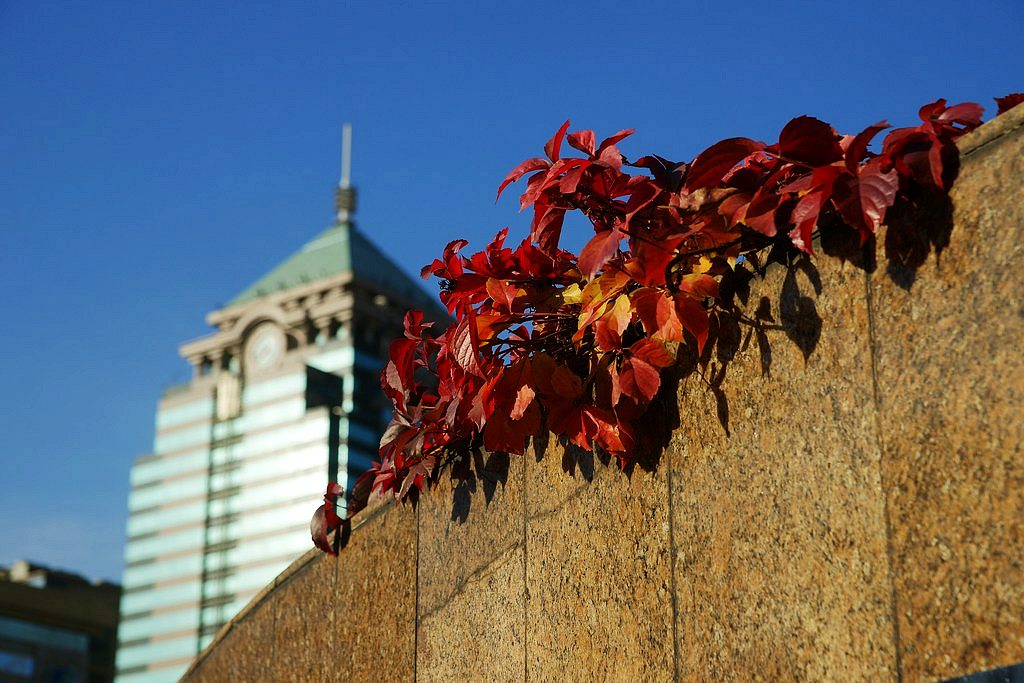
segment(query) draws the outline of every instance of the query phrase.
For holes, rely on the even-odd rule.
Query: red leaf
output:
[[[683,329],[680,321],[674,310],[673,301],[660,290],[651,288],[645,288],[634,291],[630,296],[639,317],[648,335],[655,336],[664,341],[673,342],[683,340]]]
[[[789,233],[790,238],[795,247],[809,254],[813,253],[812,240],[813,230],[817,223],[821,211],[832,195],[835,182],[840,176],[849,175],[840,165],[830,165],[816,168],[809,178],[810,191],[803,195],[796,204],[790,217],[795,226]]]
[[[945,124],[959,124],[969,129],[976,127],[981,124],[981,119],[984,113],[984,109],[981,105],[972,102],[956,104],[946,109],[937,116],[936,120],[940,121]]]
[[[708,336],[709,326],[708,312],[700,303],[683,294],[671,296],[656,289],[647,288],[637,290],[630,295],[638,315],[648,334],[666,342],[683,341],[683,329],[687,331],[697,340],[698,350],[702,350]]]
[[[764,144],[747,138],[737,137],[720,141],[702,152],[691,164],[683,187],[688,191],[713,186],[720,183],[725,174],[746,157],[751,154],[764,148]]]
[[[756,231],[769,237],[774,236],[777,232],[775,217],[776,212],[782,199],[781,196],[762,187],[754,196],[744,211],[741,219],[743,223]]]
[[[675,311],[684,329],[693,335],[697,343],[698,352],[702,352],[709,333],[709,315],[706,309],[699,303],[685,296],[677,295],[675,299]]]
[[[326,503],[317,508],[312,517],[310,523],[311,538],[315,546],[322,551],[331,555],[336,555],[333,545],[330,538],[330,530],[326,524],[325,515]]]
[[[844,220],[860,231],[862,244],[870,235],[875,234],[879,226],[884,220],[887,210],[894,202],[899,186],[899,174],[894,170],[884,173],[880,171],[881,165],[879,161],[873,161],[863,167],[856,178],[850,177],[837,184],[834,197],[836,205]]]
[[[1024,93],[1012,93],[1002,97],[994,98],[998,106],[997,116],[1003,114],[1024,101]]]
[[[622,335],[632,320],[632,309],[627,295],[620,295],[609,309],[595,324],[595,336],[598,348],[606,351],[620,349],[622,345]]]
[[[649,338],[643,338],[632,345],[629,350],[632,355],[655,367],[667,367],[673,364],[675,359],[662,342]]]
[[[551,253],[557,250],[566,209],[538,202],[535,206],[534,220],[531,229],[530,239],[534,241],[544,253]]]
[[[595,136],[593,130],[583,130],[569,134],[567,139],[570,145],[592,157],[595,155]]]
[[[563,435],[576,445],[584,449],[590,449],[591,445],[584,413],[581,407],[570,404],[559,404],[551,408],[548,417],[548,426],[554,433]]]
[[[612,407],[617,406],[620,401],[622,393],[622,388],[618,370],[614,363],[608,368],[609,387],[609,391]]]
[[[556,433],[565,435],[571,442],[584,449],[590,449],[594,443],[610,453],[621,453],[626,450],[622,440],[623,431],[616,422],[612,413],[592,405],[566,405],[554,406],[549,413],[548,424],[550,429]]]
[[[540,158],[532,158],[522,162],[509,173],[499,187],[497,192],[496,201],[500,196],[503,191],[510,183],[518,181],[521,177],[527,173],[550,167],[551,163],[548,160]]]
[[[559,181],[559,191],[563,194],[572,194],[577,191],[578,185],[583,176],[583,174],[594,162],[583,159],[572,159],[571,162],[564,165],[568,169]]]
[[[544,149],[550,161],[555,162],[560,158],[560,150],[563,138],[570,124],[570,120],[566,120],[550,140],[545,144]]]
[[[781,154],[785,159],[797,161],[812,167],[827,165],[842,158],[842,151],[839,144],[839,137],[829,124],[809,116],[801,116],[791,120],[781,131],[778,145]]]
[[[660,385],[660,376],[657,369],[640,359],[634,357],[623,361],[619,371],[619,380],[621,387],[621,392],[634,398],[639,402],[649,402],[657,392]]]
[[[504,414],[494,414],[484,427],[483,433],[484,447],[487,451],[501,453],[522,454],[525,450],[527,438],[536,432],[540,423],[540,411],[532,405],[526,419],[517,421]]]
[[[679,285],[679,291],[688,294],[692,298],[700,300],[710,297],[717,297],[719,293],[719,283],[712,276],[705,274],[691,274],[683,277]]]
[[[641,178],[632,191],[626,207],[627,215],[626,213],[625,224],[627,228],[638,213],[646,208],[660,195],[661,191],[653,182],[645,178]]]
[[[845,151],[845,163],[848,170],[855,173],[858,165],[867,156],[867,148],[873,138],[881,131],[891,126],[884,120],[866,128],[855,136]]]
[[[432,327],[434,323],[430,321],[426,322],[423,321],[423,312],[415,309],[410,309],[403,318],[403,326],[404,334],[408,339],[421,340],[424,335],[424,331]]]
[[[550,384],[551,388],[557,396],[574,400],[580,397],[583,392],[583,386],[581,378],[569,369],[563,366],[555,366],[555,370],[550,377]]]
[[[621,153],[616,146],[610,145],[602,150],[598,157],[600,162],[605,163],[617,173],[621,172],[621,168],[623,160]]]
[[[919,110],[919,116],[922,121],[928,122],[933,118],[946,109],[946,101],[943,97],[933,102],[922,106]]]
[[[350,518],[367,506],[372,489],[372,484],[376,474],[376,470],[373,468],[365,472],[357,479],[347,503],[346,510],[346,518]]]
[[[509,283],[492,278],[488,278],[486,282],[486,290],[488,294],[494,302],[496,308],[506,313],[512,313],[513,302],[516,297],[519,290],[516,286]]]
[[[795,247],[809,254],[813,253],[812,242],[812,234],[822,208],[829,198],[830,194],[820,190],[806,193],[797,203],[790,218],[796,226],[789,233],[790,239]]]
[[[433,275],[443,279],[455,279],[463,275],[464,271],[461,260],[457,253],[469,243],[463,239],[452,240],[447,244],[442,255],[442,259],[436,259],[431,263],[421,269],[421,277],[425,279]]]
[[[635,133],[635,129],[623,129],[603,140],[598,147],[597,152],[598,155],[608,147],[613,145],[617,145],[618,142]]]
[[[478,350],[477,331],[474,316],[471,309],[454,327],[449,337],[449,345],[452,357],[457,364],[468,373],[478,376],[483,376],[483,372],[478,359]]]
[[[616,252],[624,235],[616,228],[597,233],[584,247],[580,253],[578,263],[581,270],[588,279],[593,279],[596,274]]]

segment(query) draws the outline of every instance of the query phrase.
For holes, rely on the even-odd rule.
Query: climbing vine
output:
[[[723,283],[771,247],[814,254],[816,239],[823,229],[849,231],[863,246],[877,233],[891,207],[929,193],[948,193],[958,168],[957,139],[980,125],[984,108],[974,102],[948,106],[942,98],[919,109],[920,125],[889,130],[876,153],[868,147],[889,125],[883,120],[854,135],[840,135],[827,123],[805,115],[786,123],[774,145],[740,137],[719,141],[685,164],[649,154],[629,162],[617,146],[634,131],[624,129],[599,142],[591,130],[570,132],[567,120],[544,146],[544,156],[524,160],[502,181],[497,193],[526,178],[519,206],[534,211],[528,238],[507,247],[508,229],[501,230],[482,251],[465,256],[466,240],[453,240],[421,274],[440,280],[440,299],[456,321],[437,333],[420,311],[410,311],[404,319],[404,335],[392,343],[381,383],[395,410],[380,444],[378,463],[358,479],[348,500],[345,520],[335,510],[343,489],[332,483],[312,522],[313,541],[324,551],[336,552],[331,534],[366,505],[371,494],[412,500],[445,467],[465,460],[476,449],[522,455],[530,437],[547,431],[583,449],[600,449],[626,466],[636,454],[635,422],[647,411],[681,351],[701,353],[721,318],[736,314],[723,296]],[[563,220],[576,210],[592,224],[594,233],[578,255],[559,247]],[[1024,99],[1020,93],[997,99],[999,115]],[[565,144],[579,153],[563,156]]]

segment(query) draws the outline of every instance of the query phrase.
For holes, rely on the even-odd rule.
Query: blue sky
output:
[[[511,166],[536,153],[564,118],[604,135],[628,126],[639,130],[623,151],[687,159],[722,137],[745,135],[772,141],[789,117],[811,113],[850,133],[876,121],[911,122],[919,105],[937,98],[979,101],[994,113],[991,97],[1024,89],[1024,7],[1018,2],[615,3],[125,2],[84,3],[0,0],[0,301],[3,305],[0,341],[0,564],[22,556],[110,579],[120,578],[130,462],[151,447],[155,406],[162,387],[189,378],[176,345],[206,332],[204,317],[332,221],[332,190],[339,172],[340,123],[354,124],[353,177],[360,190],[359,226],[413,273],[455,236],[479,246],[505,224],[522,237],[529,217],[516,214],[515,189],[495,205],[494,190]]]

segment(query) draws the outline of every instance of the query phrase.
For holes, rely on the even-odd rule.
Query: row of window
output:
[[[164,554],[168,554],[189,548],[201,548],[204,540],[204,527],[196,526],[171,534],[152,536],[142,539],[129,542],[125,550],[125,562],[130,563]]]
[[[325,414],[313,414],[301,422],[287,425],[275,430],[247,437],[235,446],[234,457],[243,461],[261,455],[287,449],[297,444],[321,441],[325,450],[329,425]],[[132,490],[129,496],[129,510],[142,509],[174,500],[205,494],[207,485],[205,473],[200,473],[196,476],[171,482],[164,486],[156,486]],[[266,464],[272,458],[251,463],[265,470]],[[253,480],[247,475],[243,475],[245,480]],[[271,476],[279,472],[269,472]]]
[[[197,636],[194,634],[169,640],[164,640],[119,648],[116,655],[116,665],[119,670],[166,660],[195,656],[197,649]],[[165,672],[162,680],[167,680]]]
[[[312,445],[247,465],[238,481],[242,487],[239,494],[209,501],[209,513],[211,517],[240,513],[247,509],[290,499],[311,491],[321,494],[326,484],[327,445],[321,443]],[[145,512],[133,514],[128,521],[129,536],[134,536],[169,527],[192,522],[200,522],[206,519],[206,500],[164,508],[153,508]],[[133,495],[133,503],[170,500],[182,497],[177,483],[197,481],[193,490],[206,494],[206,474],[201,473],[195,477],[161,487],[154,487],[155,494]],[[282,473],[303,476],[302,482],[281,479]],[[340,456],[343,461],[354,457],[342,446]],[[319,474],[315,486],[309,483],[314,475],[307,470],[314,470]],[[363,462],[367,456],[354,456]]]
[[[182,524],[202,522],[206,515],[206,503],[202,500],[165,509],[155,509],[150,512],[133,515],[129,518],[127,525],[127,531],[129,538],[157,531]]]
[[[257,384],[243,391],[243,405],[264,404],[276,398],[300,395],[290,400],[261,406],[228,423],[213,425],[214,438],[223,438],[232,434],[226,430],[233,429],[235,434],[247,432],[300,417],[305,410],[304,400],[301,395],[305,387],[305,374],[294,374]],[[205,418],[204,422],[185,428],[157,434],[154,443],[154,452],[166,453],[209,441],[213,405],[211,399],[203,399],[169,410],[170,418],[158,418],[158,426],[165,428]]]
[[[154,536],[130,542],[125,553],[126,561],[133,562],[189,548],[201,549],[205,542],[211,544],[267,532],[273,529],[299,525],[308,518],[326,484],[322,458],[313,469],[285,480],[273,480],[259,487],[244,488],[237,495],[209,502],[211,516],[240,515],[228,524],[211,527],[209,536],[204,538],[204,527],[198,525],[174,534]],[[162,528],[191,521],[198,524],[205,520],[204,500],[189,505],[158,510],[134,517],[128,522],[131,529]],[[356,470],[369,466],[369,456],[356,452],[348,454],[351,467]],[[246,510],[271,504],[302,498],[285,508],[275,508],[246,515]],[[138,578],[136,570],[127,575],[133,585],[146,582]],[[279,459],[278,467],[287,463],[287,454]],[[170,577],[161,573],[161,581]],[[339,480],[345,473],[344,469],[339,474]]]
[[[131,469],[130,481],[133,487],[138,487],[151,482],[156,482],[176,474],[206,467],[209,455],[204,443],[204,447],[193,451],[168,458],[160,458],[136,464]]]
[[[10,617],[0,616],[0,638],[26,643],[34,644],[76,652],[86,652],[88,648],[88,635],[64,629],[42,625]]]
[[[195,401],[158,411],[156,418],[156,431],[161,431],[174,426],[209,418],[213,413],[213,400],[208,396]]]
[[[224,561],[232,566],[257,561],[264,557],[282,554],[281,543],[285,543],[290,552],[292,548],[308,548],[310,541],[307,534],[291,531],[281,536],[263,537],[247,542],[245,538],[274,532],[274,530],[304,528],[318,500],[314,495],[307,500],[282,508],[272,510],[255,515],[253,520],[249,520],[244,516],[237,521],[210,529],[210,543],[238,540],[237,546],[223,552],[229,553]],[[128,589],[168,580],[180,576],[198,575],[202,571],[204,528],[198,527],[191,531],[195,552],[184,556],[126,568],[123,577],[124,588]],[[149,541],[180,536],[157,537],[138,542],[146,544],[145,548],[151,548]],[[168,544],[160,548],[157,552],[170,552]],[[174,543],[186,543],[183,536]],[[183,550],[189,546],[178,548]]]
[[[188,447],[192,447],[209,442],[211,430],[210,423],[206,422],[190,427],[161,434],[157,434],[154,440],[154,453],[161,454],[182,449]]]
[[[299,526],[308,519],[326,485],[325,474],[321,472],[314,472],[279,484],[284,490],[281,494],[282,498],[291,499],[306,496],[299,502],[254,513],[243,513],[231,521],[206,528],[197,526],[176,533],[149,537],[128,543],[125,554],[126,562],[131,563],[192,548],[200,551],[206,543],[212,545],[243,537],[266,533],[276,529]]]
[[[126,568],[123,574],[122,582],[125,590],[188,575],[199,574],[201,567],[201,556],[198,552],[195,554],[161,561],[156,563]]]
[[[119,626],[119,641],[125,643],[151,637],[157,634],[189,630],[196,631],[199,627],[199,608],[194,604],[183,609],[122,620]]]

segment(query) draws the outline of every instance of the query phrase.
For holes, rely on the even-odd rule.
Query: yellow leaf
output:
[[[629,298],[626,294],[621,294],[615,301],[612,307],[610,314],[609,324],[620,337],[631,321],[632,315],[632,310]]]
[[[581,287],[576,283],[573,284],[565,288],[561,291],[561,297],[564,304],[580,304],[583,300]]]

